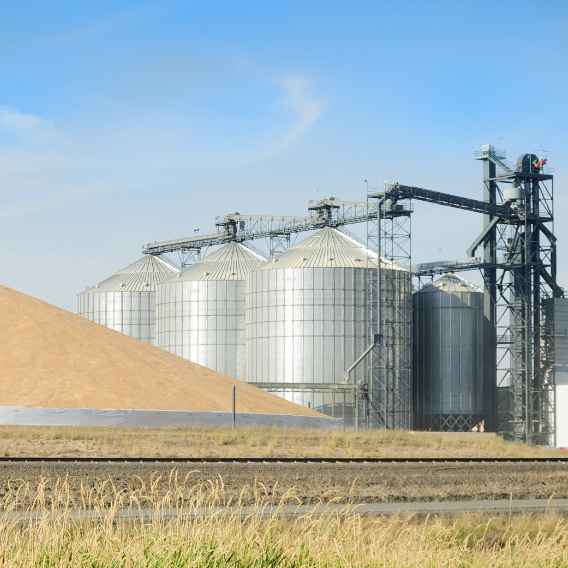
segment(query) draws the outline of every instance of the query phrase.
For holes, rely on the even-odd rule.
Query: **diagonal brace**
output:
[[[497,224],[503,221],[500,217],[494,217],[491,221],[468,249],[466,254],[470,257],[474,257],[476,249],[488,238],[493,230]]]

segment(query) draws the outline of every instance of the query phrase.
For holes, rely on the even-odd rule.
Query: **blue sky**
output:
[[[562,220],[568,212],[567,175],[568,2],[502,1],[491,5],[473,1],[323,2],[192,1],[94,1],[90,2],[3,0],[0,11],[0,282],[74,311],[76,294],[139,258],[142,243],[214,231],[214,217],[236,211],[253,214],[306,214],[307,201],[315,195],[364,200],[366,179],[376,184],[380,178],[414,185],[474,197],[481,197],[481,165],[472,157],[485,142],[505,149],[513,162],[522,153],[544,148],[555,171],[556,208],[561,284],[568,288],[568,230]],[[413,262],[460,258],[482,227],[480,216],[416,203],[413,224]]]

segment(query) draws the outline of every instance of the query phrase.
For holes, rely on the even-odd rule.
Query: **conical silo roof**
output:
[[[183,282],[188,281],[203,281],[244,280],[246,274],[255,268],[266,259],[240,243],[235,242],[231,242],[215,252],[214,252],[177,275],[167,280],[167,283]]]
[[[416,293],[433,293],[441,291],[448,292],[473,292],[482,293],[482,290],[473,284],[457,275],[450,272],[445,275],[436,281],[426,285]]]
[[[288,268],[340,268],[344,267],[359,268],[377,268],[377,254],[355,240],[334,228],[325,227],[284,252],[276,258],[269,261],[259,266],[256,270],[270,270]],[[402,266],[383,259],[382,264],[385,268],[402,270]]]
[[[177,272],[175,268],[162,259],[152,255],[147,255],[94,286],[81,293],[86,294],[98,292],[126,292],[145,291],[150,292],[156,290],[156,286]]]

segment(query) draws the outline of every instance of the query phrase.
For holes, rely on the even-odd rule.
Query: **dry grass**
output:
[[[178,458],[191,457],[403,457],[461,458],[466,457],[557,457],[565,455],[561,450],[540,448],[506,442],[500,436],[480,437],[397,431],[378,430],[365,432],[322,430],[306,430],[255,428],[232,429],[228,428],[171,428],[163,429],[96,427],[66,427],[0,426],[0,457],[166,457]]]
[[[59,480],[58,490],[50,499],[46,498],[42,484],[37,487],[20,484],[0,512],[0,566],[116,567],[277,567],[281,568],[326,567],[481,567],[568,566],[568,525],[564,519],[554,515],[485,517],[478,515],[453,518],[371,518],[360,515],[348,505],[339,513],[327,512],[325,503],[315,512],[292,518],[274,514],[264,515],[265,496],[255,482],[256,502],[252,511],[243,511],[237,502],[229,513],[218,508],[226,504],[221,478],[206,485],[191,483],[191,476],[179,481],[173,472],[166,495],[157,496],[153,482],[130,493],[115,491],[109,482],[94,492],[83,492],[81,500],[73,501],[65,480]],[[150,503],[153,517],[144,520],[136,513],[141,502]],[[23,512],[25,523],[8,516],[22,510],[21,503],[29,501],[29,494],[33,495],[33,504]],[[116,517],[119,509],[127,507],[134,511],[134,517],[127,522]],[[78,511],[89,511],[92,521],[81,521],[71,518]],[[162,517],[163,509],[177,507],[179,512],[169,521]],[[281,506],[297,502],[292,490],[279,501]]]

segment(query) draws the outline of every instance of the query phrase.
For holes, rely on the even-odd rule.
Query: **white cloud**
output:
[[[74,149],[70,139],[65,131],[39,116],[23,113],[9,107],[0,105],[0,190],[2,201],[0,208],[0,219],[22,217],[47,208],[52,208],[87,197],[99,191],[96,183],[83,179],[79,171],[85,167],[86,162]]]
[[[199,146],[199,130],[187,137],[187,129],[180,128],[190,122],[190,115],[145,111],[145,122],[131,118],[105,122],[88,130],[88,137],[75,132],[72,140],[66,132],[44,118],[0,105],[0,185],[3,201],[0,211],[0,219],[14,218],[98,195],[117,193],[137,187],[163,183],[163,179],[178,179],[180,167],[187,174],[197,168],[209,168],[213,164],[254,164],[282,154],[301,139],[322,114],[325,105],[312,94],[309,78],[299,74],[287,74],[276,79],[258,75],[251,80],[261,82],[260,91],[265,93],[265,106],[272,112],[252,125],[241,147],[223,144],[223,129],[206,144]]]
[[[286,90],[286,94],[281,100],[281,104],[285,107],[290,109],[296,113],[298,118],[295,124],[289,129],[280,145],[281,150],[286,148],[300,138],[318,118],[324,110],[323,104],[310,96],[307,79],[301,75],[286,75],[280,82],[281,86]]]
[[[279,87],[284,91],[272,105],[274,112],[281,115],[290,114],[290,123],[288,127],[282,128],[282,122],[279,120],[279,131],[269,124],[267,129],[270,133],[269,138],[265,139],[260,149],[256,146],[232,156],[232,160],[240,164],[260,162],[282,154],[300,140],[318,119],[325,109],[324,103],[312,94],[310,80],[303,74],[286,74],[275,80],[263,78],[265,82]]]
[[[67,140],[66,133],[62,130],[57,128],[51,123],[35,115],[24,114],[5,106],[0,106],[0,130],[17,136],[21,140],[36,145],[45,145],[63,142]]]
[[[283,91],[272,106],[275,112],[282,114],[282,111],[292,111],[293,115],[292,125],[276,134],[273,129],[269,128],[272,134],[272,141],[265,140],[262,150],[254,152],[254,157],[251,161],[261,161],[275,156],[284,152],[303,136],[318,119],[325,109],[325,104],[312,93],[312,83],[309,77],[304,74],[296,73],[283,73],[276,77],[262,72],[251,58],[237,53],[233,53],[233,62],[236,71],[242,75],[272,86],[276,86]]]

